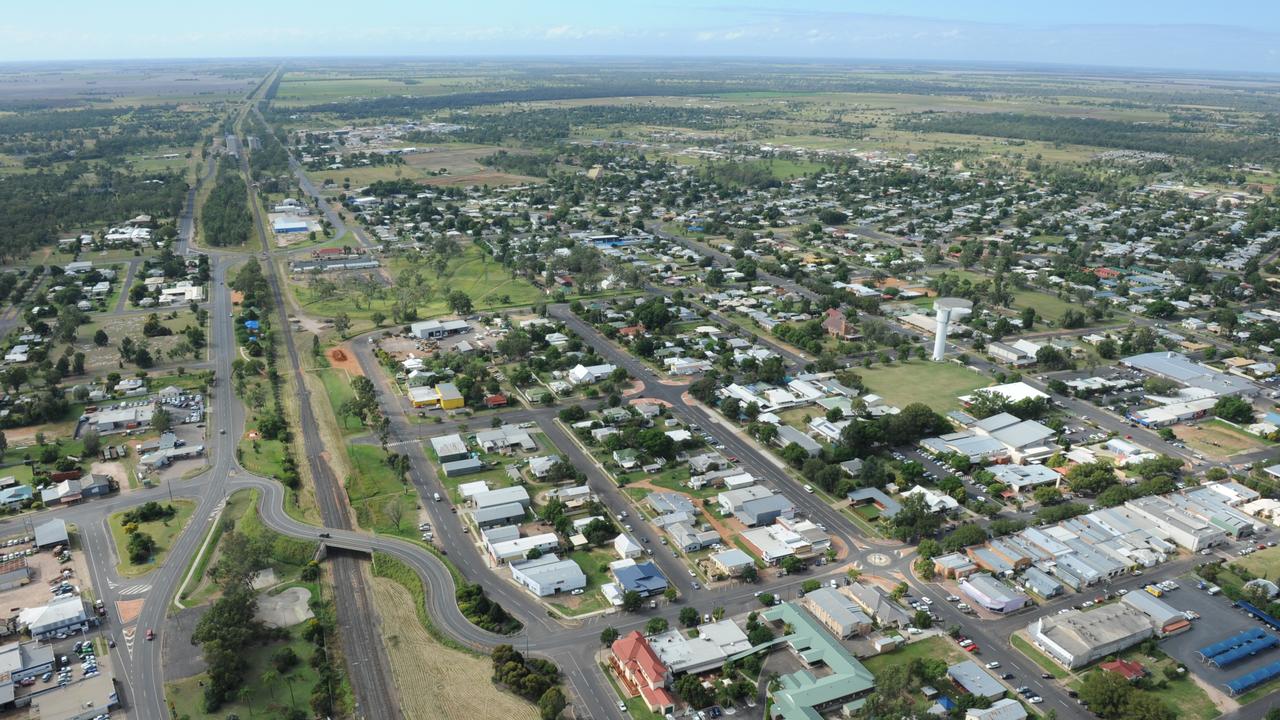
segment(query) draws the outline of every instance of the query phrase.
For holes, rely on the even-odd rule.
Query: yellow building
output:
[[[421,408],[434,407],[438,405],[440,401],[440,396],[434,388],[423,386],[408,387],[408,395],[414,408]]]
[[[442,409],[447,410],[461,408],[465,405],[464,399],[454,384],[450,383],[442,383],[436,385],[437,402]]]

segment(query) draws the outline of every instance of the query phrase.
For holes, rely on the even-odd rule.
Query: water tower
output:
[[[941,362],[944,358],[945,354],[948,326],[952,318],[969,314],[972,310],[973,302],[960,298],[938,298],[933,305],[936,312],[936,323],[935,340],[932,361]]]

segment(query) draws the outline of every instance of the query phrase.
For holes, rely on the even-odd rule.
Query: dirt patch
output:
[[[420,624],[412,595],[392,579],[374,577],[372,581],[374,601],[381,620],[380,627],[400,696],[406,720],[471,720],[477,717],[499,717],[505,720],[534,720],[538,715],[533,705],[498,689],[487,679],[493,673],[488,658],[475,656],[445,647],[430,636]]]
[[[1243,432],[1210,423],[1204,423],[1198,425],[1178,426],[1174,428],[1175,435],[1193,449],[1211,458],[1220,459],[1227,458],[1237,454],[1259,450],[1267,446],[1261,441],[1253,439]]]
[[[344,344],[331,349],[327,353],[327,357],[331,367],[347,371],[350,375],[364,375],[360,365],[356,359],[348,344]]]
[[[114,462],[96,462],[91,464],[90,471],[93,474],[106,474],[114,478],[121,492],[126,492],[129,490],[128,477],[128,471],[122,463],[113,461]]]
[[[89,581],[83,553],[77,548],[73,553],[72,562],[65,564],[59,564],[50,551],[41,551],[25,558],[30,572],[30,581],[27,585],[14,588],[0,593],[0,602],[5,603],[4,608],[26,608],[43,606],[50,601],[49,582],[61,577],[63,570],[70,570],[71,574],[64,579],[84,591]],[[7,540],[11,537],[24,537],[26,533],[15,536],[6,536],[0,539]],[[4,548],[9,551],[28,546],[19,546]]]
[[[120,625],[127,625],[135,622],[142,609],[145,601],[139,598],[134,600],[124,600],[115,602],[116,608],[117,620]]]
[[[232,304],[238,306],[243,302],[244,298],[244,294],[240,291],[232,290],[230,296]]]
[[[425,185],[434,186],[459,186],[482,185],[498,186],[507,185],[520,185],[545,182],[540,178],[489,171],[466,174],[454,174],[432,178],[423,181]]]

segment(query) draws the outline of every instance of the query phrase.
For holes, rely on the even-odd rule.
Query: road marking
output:
[[[870,553],[865,560],[871,564],[880,567],[885,567],[891,564],[892,560],[889,556],[882,553]]]
[[[122,635],[126,650],[131,656],[133,651],[133,646],[136,633],[136,626],[132,626],[122,629]]]
[[[122,588],[118,592],[118,594],[124,596],[144,594],[151,589],[151,585],[147,584],[137,584]]]

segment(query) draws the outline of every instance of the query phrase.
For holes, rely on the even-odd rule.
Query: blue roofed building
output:
[[[637,563],[633,560],[619,560],[610,565],[614,577],[623,592],[634,591],[645,597],[663,594],[668,586],[667,580],[653,562],[647,562]]]

